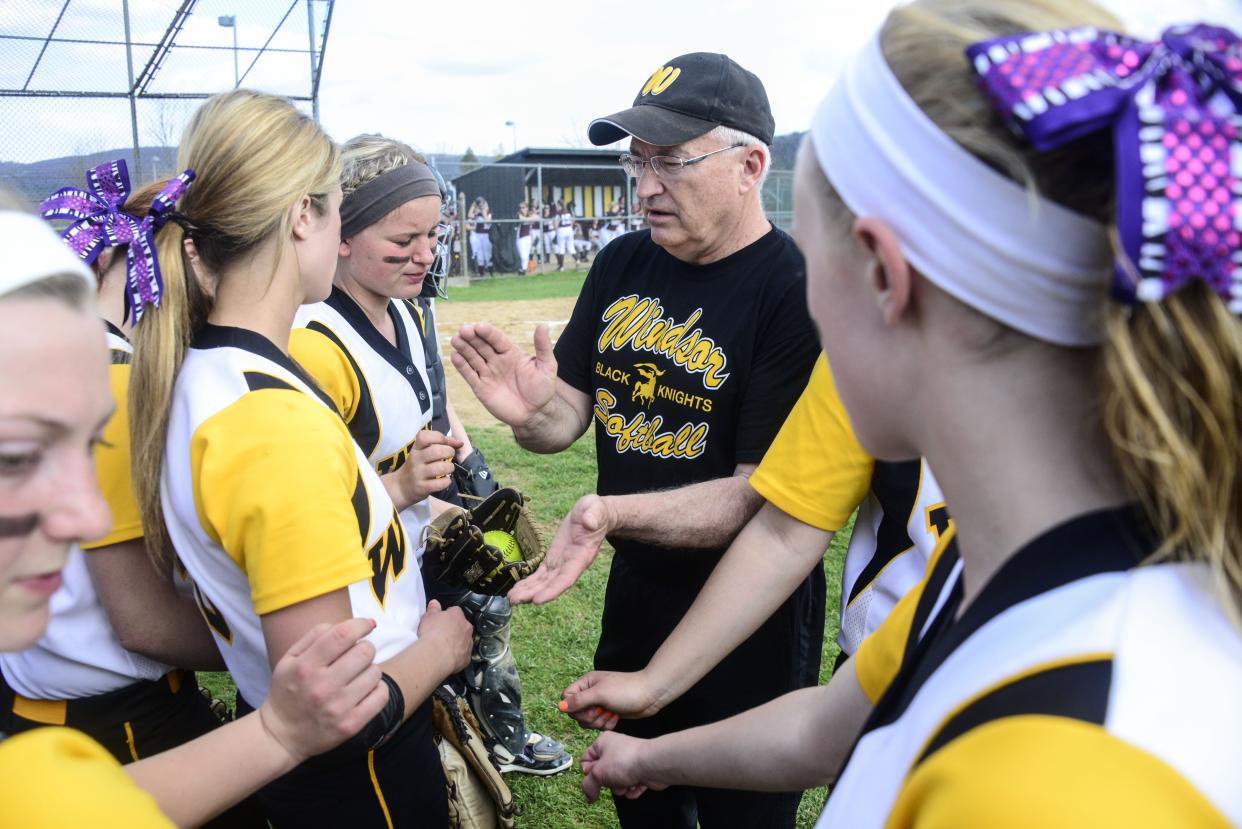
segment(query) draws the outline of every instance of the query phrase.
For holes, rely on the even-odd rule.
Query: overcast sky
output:
[[[513,130],[504,121],[515,121],[517,146],[589,146],[585,133],[589,120],[627,107],[650,73],[670,57],[693,51],[722,51],[763,79],[779,133],[804,130],[845,57],[860,46],[894,4],[888,0],[746,0],[604,3],[557,0],[472,0],[458,4],[397,3],[390,0],[346,0],[336,3],[321,85],[321,120],[333,135],[342,140],[365,130],[398,136],[428,152],[459,152],[470,146],[479,154],[513,148]],[[1111,0],[1107,3],[1139,33],[1153,35],[1166,24],[1194,18],[1229,23],[1242,32],[1242,3],[1237,0]]]
[[[569,0],[475,0],[434,3],[421,0],[337,0],[326,50],[320,93],[320,120],[341,142],[361,132],[379,132],[408,141],[424,151],[458,153],[470,146],[480,156],[524,146],[585,146],[589,121],[627,107],[652,71],[674,56],[694,51],[725,52],[765,82],[779,134],[803,130],[843,63],[873,33],[893,4],[892,0],[633,0],[615,3]],[[273,30],[289,8],[288,0],[200,0],[148,90],[152,92],[213,92],[233,86],[233,32],[239,33],[242,84],[289,95],[308,94],[307,3],[299,0],[280,28]],[[61,4],[52,0],[0,0],[0,34],[35,35],[34,40],[0,40],[0,88],[21,88],[38,58],[31,89],[127,90],[125,47],[55,44],[42,54],[40,40],[58,19]],[[0,160],[26,161],[126,147],[132,142],[127,99],[4,98],[0,100]],[[1200,18],[1242,29],[1242,0],[1105,0],[1137,33],[1153,37],[1168,23]],[[56,31],[59,38],[120,40],[123,29],[120,0],[72,0]],[[174,144],[198,101],[139,100],[139,140],[146,147]],[[176,0],[129,0],[134,42],[153,44],[137,51],[136,75],[176,9]],[[173,160],[144,152],[143,173],[168,172]],[[271,38],[271,50],[248,69],[256,50]],[[220,26],[221,15],[236,15],[237,29]],[[311,2],[320,29],[326,4]]]

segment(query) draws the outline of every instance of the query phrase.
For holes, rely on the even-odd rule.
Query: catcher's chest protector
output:
[[[416,302],[422,313],[421,335],[423,339],[423,348],[427,359],[428,375],[431,386],[433,399],[432,428],[447,435],[451,431],[446,410],[446,388],[445,371],[438,344],[434,303],[434,299],[419,297]]]
[[[419,434],[432,420],[433,390],[427,371],[422,336],[414,306],[402,301],[389,301],[388,311],[396,336],[395,345],[376,329],[358,305],[343,291],[336,287],[326,301],[300,307],[295,318],[295,327],[302,328],[290,340],[291,353],[333,399],[354,401],[344,414],[349,430],[372,465],[382,476],[403,467]],[[430,500],[423,498],[400,512],[405,531],[415,548],[415,557],[421,560],[419,541],[431,516]]]

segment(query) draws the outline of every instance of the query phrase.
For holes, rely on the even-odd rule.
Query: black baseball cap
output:
[[[753,135],[770,145],[774,134],[774,123],[765,89],[759,78],[723,54],[694,52],[673,59],[651,73],[630,108],[592,121],[588,130],[589,138],[594,145],[610,144],[629,135],[656,146],[673,146],[700,136],[719,126],[731,127]]]

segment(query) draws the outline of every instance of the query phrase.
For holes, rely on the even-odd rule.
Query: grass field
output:
[[[480,278],[465,286],[459,276],[450,278],[447,290],[449,302],[480,302],[515,299],[532,300],[577,296],[587,273],[586,266],[581,270],[570,270],[562,272]]]
[[[577,758],[593,740],[596,732],[582,730],[554,708],[563,688],[589,669],[599,630],[599,619],[609,560],[605,552],[570,592],[546,606],[520,606],[514,614],[512,640],[522,679],[525,707],[531,727],[562,739]],[[515,485],[531,495],[533,511],[548,537],[579,495],[592,491],[595,482],[594,443],[590,433],[566,452],[556,456],[533,455],[517,448],[507,430],[493,427],[474,437],[503,483]],[[579,787],[581,776],[577,767],[551,780],[512,775],[505,777],[526,811],[518,826],[543,829],[562,829],[569,826],[617,827],[614,811],[604,800],[592,806],[585,803]],[[821,681],[827,681],[827,670],[835,661],[838,597],[835,587],[829,592]],[[829,584],[837,586],[848,532],[838,536],[825,557]],[[804,796],[797,825],[811,827],[823,803],[825,791],[814,790]]]
[[[524,707],[530,727],[561,739],[577,759],[595,737],[594,731],[585,731],[555,709],[563,688],[591,668],[610,557],[607,548],[574,588],[549,605],[516,607],[512,625],[512,646],[522,677]],[[534,455],[518,448],[506,428],[490,425],[469,430],[502,484],[518,487],[529,496],[534,514],[548,539],[579,496],[595,489],[595,449],[591,433],[557,456]],[[568,827],[617,827],[617,822],[607,792],[598,804],[588,806],[580,792],[581,773],[577,765],[553,779],[513,774],[505,776],[524,812],[517,825],[525,829],[564,829]],[[584,271],[480,280],[468,288],[449,287],[449,302],[456,304],[576,296],[586,275]],[[840,571],[849,530],[838,535],[824,557],[829,590],[821,674],[822,683],[835,658]],[[804,795],[797,825],[811,827],[822,805],[825,790],[813,790]],[[206,674],[199,678],[219,696],[231,702],[234,694],[228,674]]]

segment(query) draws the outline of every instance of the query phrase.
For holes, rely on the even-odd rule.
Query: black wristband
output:
[[[381,677],[388,690],[388,700],[384,708],[352,739],[363,744],[367,750],[377,749],[392,737],[404,723],[404,695],[397,683],[387,673],[382,673]]]
[[[485,498],[497,490],[498,486],[490,469],[482,453],[478,448],[474,448],[471,453],[459,463],[455,463],[454,478],[460,491],[477,498]]]

